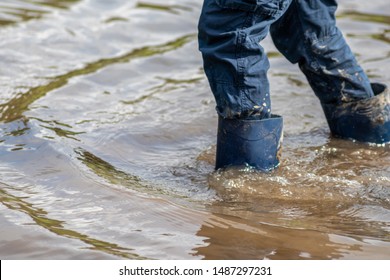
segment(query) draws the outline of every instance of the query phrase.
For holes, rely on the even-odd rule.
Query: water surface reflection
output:
[[[278,53],[268,37],[264,44],[271,61],[270,78],[274,112],[284,116],[285,134],[281,168],[268,174],[236,169],[213,172],[217,123],[215,104],[204,76],[196,39],[196,27],[202,1],[123,1],[77,0],[69,1],[2,1],[0,8],[0,182],[0,257],[6,259],[303,259],[390,259],[390,146],[373,146],[330,138],[326,122],[318,102],[301,73]],[[389,82],[390,74],[385,69],[389,62],[389,8],[386,0],[373,0],[376,5],[347,0],[341,1],[338,17],[340,25],[357,56],[371,78],[381,82]]]

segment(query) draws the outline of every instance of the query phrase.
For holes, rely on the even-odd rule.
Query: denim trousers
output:
[[[271,108],[270,89],[267,73],[270,65],[266,54],[260,43],[269,33],[277,49],[292,63],[297,63],[307,79],[309,84],[322,104],[334,104],[368,98],[373,96],[369,80],[364,72],[357,62],[343,35],[336,25],[335,13],[337,8],[337,0],[204,0],[198,27],[199,48],[202,54],[205,72],[216,101],[218,114],[225,119],[267,118],[271,117]]]

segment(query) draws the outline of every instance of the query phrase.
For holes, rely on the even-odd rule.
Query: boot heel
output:
[[[346,103],[336,104],[322,104],[323,109],[331,132],[335,137],[351,139],[362,142],[381,144],[390,142],[390,94],[388,89],[385,85],[377,83],[371,84],[375,96],[371,98]]]

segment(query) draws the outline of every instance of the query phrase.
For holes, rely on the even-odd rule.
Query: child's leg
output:
[[[368,78],[357,62],[341,33],[336,26],[335,15],[337,4],[335,0],[293,0],[287,12],[276,22],[271,27],[271,33],[276,46],[291,62],[298,63],[301,69],[306,76],[313,90],[320,100],[332,134],[338,137],[356,140],[364,142],[383,143],[390,142],[390,94],[385,85],[377,84],[371,84]]]
[[[293,63],[299,63],[300,68],[306,76],[315,93],[319,98],[321,102],[326,104],[331,103],[346,102],[371,97],[373,94],[369,80],[364,72],[357,62],[353,54],[340,31],[336,26],[335,15],[337,4],[335,0],[293,0],[288,11],[271,27],[271,34],[275,44],[280,51]]]
[[[270,25],[282,15],[292,0],[205,0],[199,22],[199,48],[202,53],[204,62],[204,69],[217,103],[217,111],[221,117],[230,119],[237,118],[243,119],[253,116],[257,118],[269,118],[271,110],[269,87],[267,76],[269,65],[268,59],[260,43],[268,33]]]
[[[199,23],[199,48],[202,53],[204,62],[204,69],[209,81],[211,89],[216,100],[219,117],[216,162],[217,169],[229,166],[236,166],[249,165],[257,169],[265,171],[275,168],[279,163],[279,152],[283,123],[282,118],[271,114],[269,86],[267,75],[269,64],[267,57],[260,43],[268,33],[270,25],[284,13],[292,0],[205,0]]]

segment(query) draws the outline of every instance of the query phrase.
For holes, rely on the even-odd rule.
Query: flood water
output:
[[[197,49],[196,28],[202,0],[184,0],[1,0],[0,8],[0,259],[390,259],[390,147],[361,144],[331,138],[320,105],[296,65],[292,65],[278,53],[269,38],[263,43],[272,63],[269,75],[272,93],[273,113],[284,115],[285,129],[281,167],[268,175],[249,170],[233,170],[213,172],[217,121],[215,105],[202,69],[202,61]],[[360,62],[372,80],[390,84],[390,7],[387,0],[356,1],[339,0],[338,23]]]

